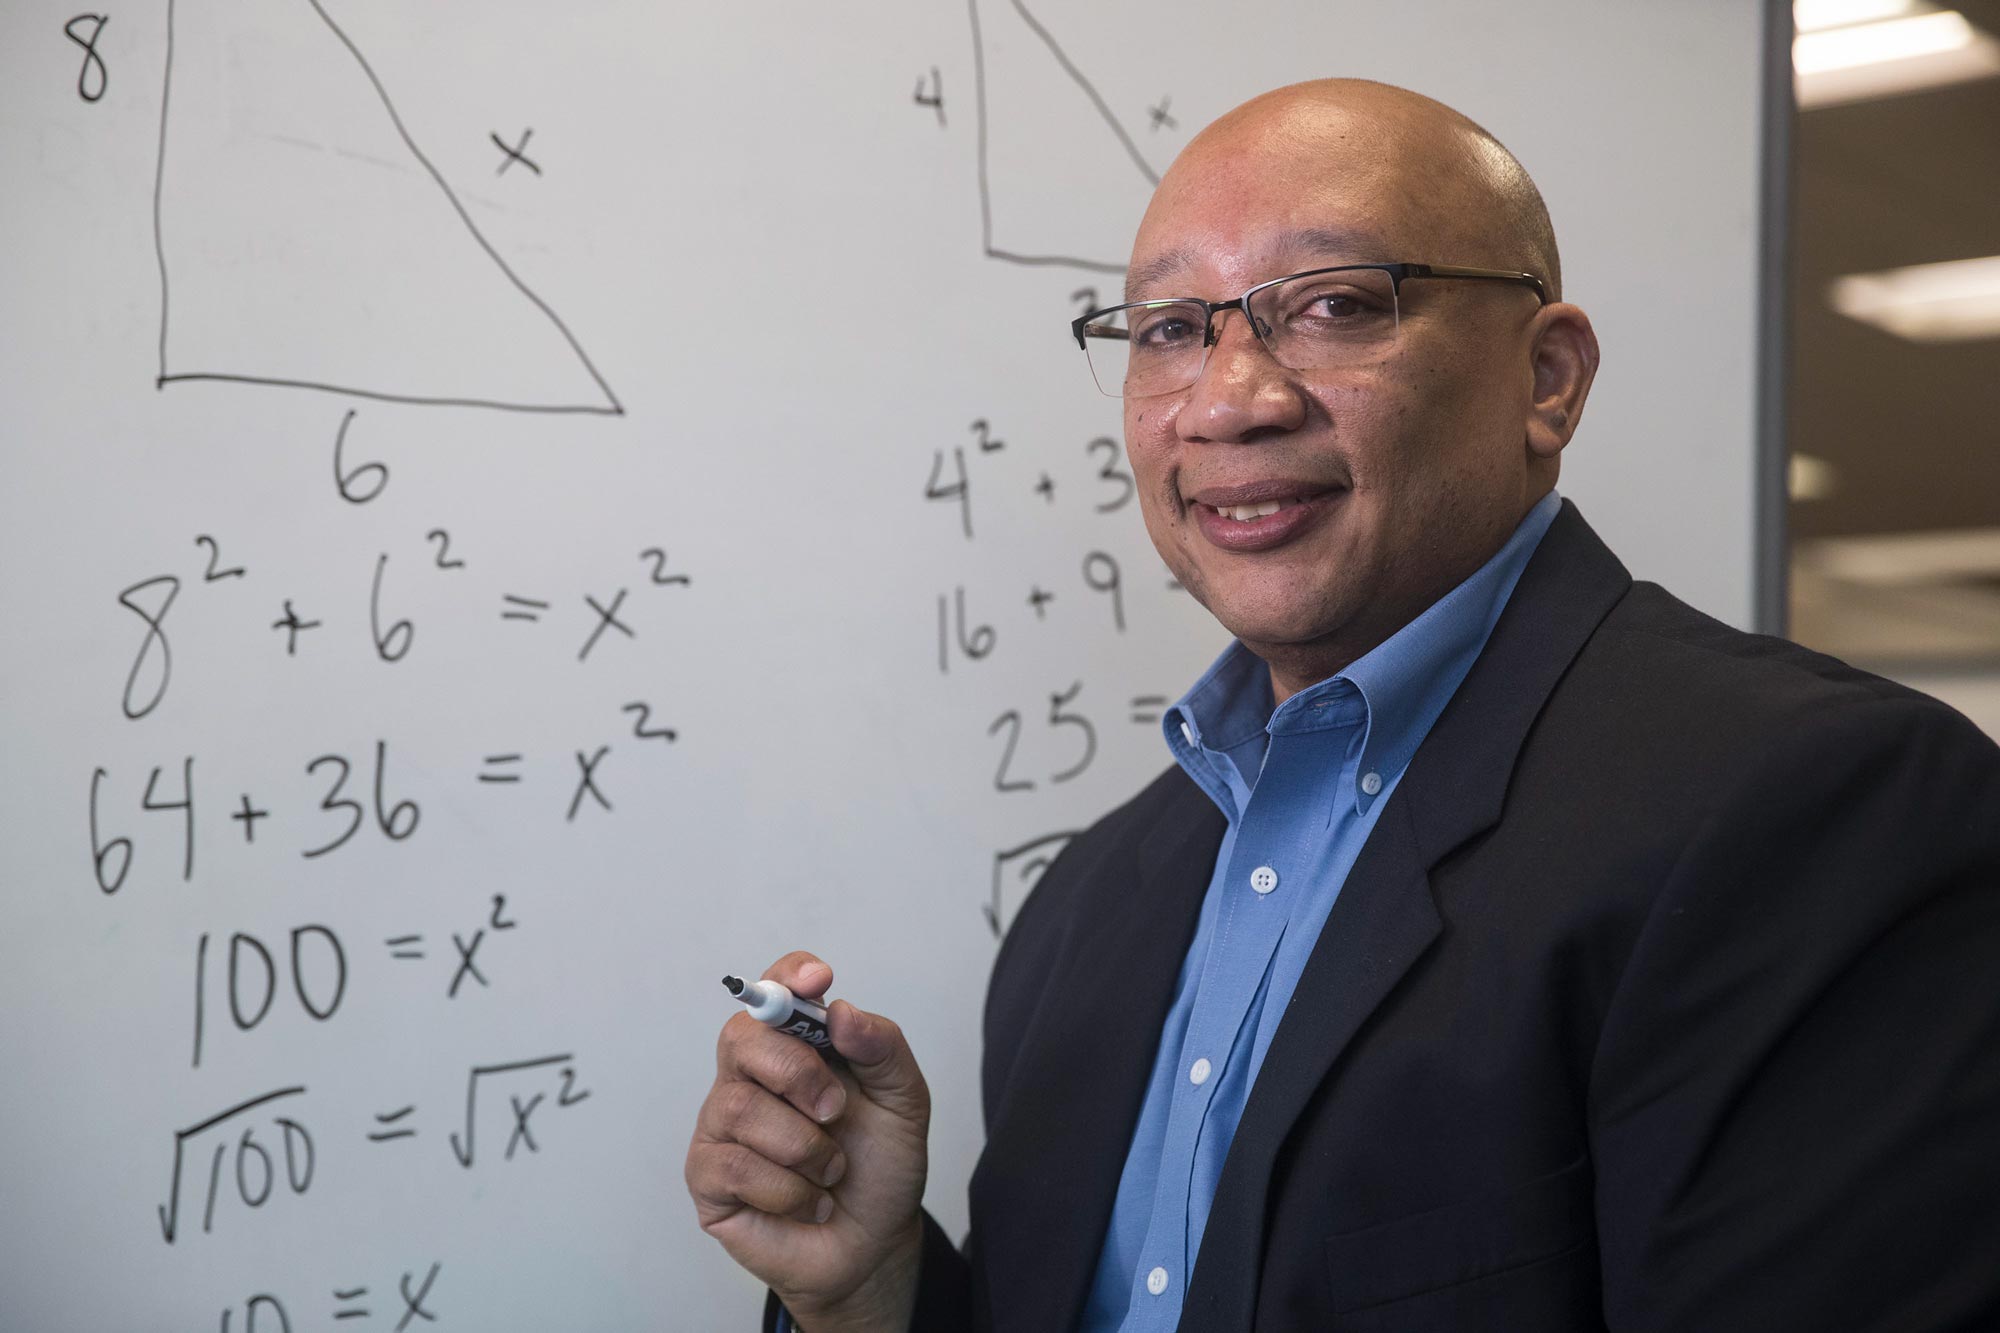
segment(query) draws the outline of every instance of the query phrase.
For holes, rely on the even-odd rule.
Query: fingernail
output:
[[[816,1104],[815,1117],[822,1123],[828,1122],[838,1115],[844,1104],[845,1096],[844,1089],[836,1086],[823,1093]]]
[[[823,1195],[820,1200],[815,1210],[815,1222],[824,1224],[831,1216],[834,1209],[834,1201],[830,1195]]]
[[[821,1182],[825,1186],[830,1188],[838,1182],[844,1175],[847,1164],[844,1154],[836,1154],[826,1169]]]

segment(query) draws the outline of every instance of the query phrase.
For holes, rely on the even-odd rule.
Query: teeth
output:
[[[1246,522],[1274,514],[1296,501],[1286,500],[1273,500],[1254,505],[1242,505],[1216,508],[1218,513],[1240,522]]]

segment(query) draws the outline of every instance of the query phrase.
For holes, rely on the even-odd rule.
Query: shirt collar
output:
[[[1245,797],[1257,774],[1242,774],[1229,752],[1241,751],[1254,739],[1261,743],[1273,710],[1269,668],[1238,641],[1232,641],[1190,689],[1162,717],[1163,732],[1172,756],[1233,822],[1238,810],[1237,788],[1242,786]]]
[[[1234,800],[1224,800],[1230,785],[1215,759],[1264,730],[1273,738],[1356,724],[1353,700],[1358,694],[1364,735],[1359,762],[1351,774],[1356,812],[1363,812],[1399,778],[1485,644],[1523,570],[1560,508],[1560,496],[1552,490],[1530,510],[1501,549],[1475,572],[1390,637],[1336,675],[1301,691],[1273,710],[1267,667],[1238,641],[1233,641],[1188,692],[1163,716],[1163,730],[1176,761],[1233,817]]]

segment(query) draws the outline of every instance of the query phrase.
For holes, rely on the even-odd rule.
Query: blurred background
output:
[[[1955,8],[1913,0],[1796,0],[1791,346],[1788,392],[1790,637],[1943,698],[2000,737],[2000,0],[1958,0]]]

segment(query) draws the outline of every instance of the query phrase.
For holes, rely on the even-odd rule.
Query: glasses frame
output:
[[[1215,317],[1226,310],[1239,310],[1267,352],[1277,359],[1248,304],[1261,291],[1301,278],[1339,272],[1368,270],[1388,273],[1399,307],[1402,282],[1412,279],[1466,279],[1504,282],[1533,289],[1541,306],[1548,306],[1550,299],[1542,278],[1527,272],[1405,262],[1387,262],[1336,265],[1305,270],[1258,283],[1234,299],[1215,302],[1196,297],[1166,297],[1119,304],[1086,313],[1069,324],[1080,349],[1088,355],[1088,338],[1093,336],[1106,340],[1130,340],[1130,330],[1096,323],[1105,317],[1124,311],[1171,305],[1199,306],[1204,310],[1203,360],[1186,386],[1139,395],[1107,395],[1147,397],[1181,391],[1196,382],[1205,368],[1207,351],[1216,345]]]

